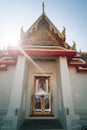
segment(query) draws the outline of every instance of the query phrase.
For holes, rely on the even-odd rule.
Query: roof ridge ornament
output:
[[[23,39],[24,38],[24,34],[23,25],[21,28],[20,38]]]
[[[65,36],[66,30],[66,29],[63,25],[63,28],[62,35]]]
[[[73,41],[72,49],[75,50],[76,50],[76,43],[77,42]]]
[[[42,14],[45,14],[44,7],[44,2],[42,2],[42,12],[43,10]]]

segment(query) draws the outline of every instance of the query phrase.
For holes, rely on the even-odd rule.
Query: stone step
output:
[[[87,120],[81,120],[80,119],[79,124],[83,126],[87,126]]]
[[[28,128],[26,129],[21,129],[24,130],[65,130],[63,129],[41,129],[43,128],[37,129],[32,129]],[[21,130],[20,128],[19,130]]]
[[[25,120],[19,130],[64,130],[62,126],[58,120],[56,119],[28,119],[26,120]]]

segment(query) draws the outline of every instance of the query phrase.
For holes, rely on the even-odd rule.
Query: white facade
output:
[[[1,74],[0,79],[0,87],[2,94],[0,94],[0,109],[1,113],[5,112],[5,110],[7,114],[8,115],[4,116],[4,120],[9,120],[9,115],[11,118],[10,120],[13,120],[13,117],[17,115],[15,115],[16,108],[20,114],[20,110],[21,112],[20,118],[22,118],[18,120],[22,121],[21,120],[32,118],[30,116],[32,113],[32,96],[34,84],[34,78],[35,76],[39,76],[46,75],[51,76],[52,84],[52,113],[54,116],[54,118],[63,119],[64,121],[64,116],[67,115],[67,109],[69,109],[69,115],[73,115],[75,116],[76,114],[81,115],[87,113],[87,111],[86,106],[87,108],[86,100],[85,100],[87,96],[86,94],[87,88],[86,89],[87,81],[87,73],[77,73],[75,68],[73,67],[68,67],[66,60],[65,61],[64,57],[61,57],[56,60],[52,62],[46,61],[40,61],[34,62],[36,61],[29,62],[31,61],[27,59],[22,56],[20,57],[19,57],[17,62],[16,69],[15,66],[11,67],[9,67],[7,71],[1,71],[0,74]],[[23,67],[24,60],[24,58],[26,62]],[[1,129],[5,129],[4,125]],[[23,71],[24,66],[26,66],[25,68]],[[76,115],[76,120],[78,119]],[[66,65],[66,67],[65,67],[65,63]],[[65,69],[67,68],[68,70]],[[19,72],[20,70],[20,74]],[[63,87],[64,85],[64,89]]]
[[[80,111],[84,111],[85,112],[86,111],[87,113],[87,105],[86,101],[87,91],[87,73],[77,73],[75,68],[72,67],[70,68],[69,69],[70,78],[71,82],[70,80],[71,84],[72,92],[73,100],[74,108],[77,112],[78,109],[78,113]]]
[[[0,110],[3,111],[1,110],[6,111],[7,111],[9,103],[11,91],[14,77],[15,70],[15,66],[9,66],[7,71],[0,71]]]
[[[12,56],[13,60],[8,60],[7,55],[3,59],[1,56],[0,63],[0,100],[0,119],[4,121],[4,125],[2,125],[1,130],[14,130],[18,129],[21,124],[25,119],[36,118],[52,118],[60,120],[65,130],[77,130],[83,126],[87,124],[87,105],[86,101],[87,95],[87,65],[84,61],[80,60],[81,58],[76,51],[72,49],[69,45],[65,43],[65,30],[61,33],[56,34],[57,31],[55,27],[50,21],[43,13],[39,18],[28,31],[24,32],[22,29],[21,45],[19,50],[14,48],[8,50],[8,55]],[[39,89],[37,89],[39,81],[40,83],[45,82],[44,87],[45,85],[46,92],[38,94],[34,92]],[[39,97],[44,96],[47,101],[47,107],[46,105],[43,113],[40,107],[40,101]],[[78,61],[73,62],[76,57],[79,57]],[[3,70],[3,64],[6,69]],[[85,119],[85,123],[84,121],[83,117]],[[36,102],[37,104],[35,104],[35,100]]]

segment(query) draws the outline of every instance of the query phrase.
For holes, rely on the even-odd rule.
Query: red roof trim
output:
[[[37,54],[38,56],[38,54],[42,55],[40,54],[45,55],[55,55],[68,56],[75,55],[77,53],[68,51],[67,52],[65,51],[53,51],[47,50],[49,51],[45,50],[47,51],[38,50],[40,51],[36,50],[28,50],[30,51],[26,50],[24,51],[28,54]]]
[[[63,56],[75,56],[76,54],[76,52],[72,51],[66,51],[52,50],[31,50],[27,49],[29,50],[23,50],[26,54],[31,55],[50,55]],[[9,53],[14,54],[18,54],[16,55],[21,54],[23,53],[19,50],[9,50],[8,49]]]
[[[16,61],[0,61],[0,65],[4,64],[5,65],[15,65],[16,63]]]
[[[75,64],[70,63],[69,66],[81,67],[85,67],[86,69],[87,65],[87,64],[79,64],[73,63]]]
[[[3,66],[5,67],[0,67],[0,71],[7,71],[7,66]]]
[[[80,56],[75,56],[75,58],[83,58]]]
[[[77,69],[76,67],[77,72],[87,72],[87,69],[82,68],[82,69],[77,67]]]

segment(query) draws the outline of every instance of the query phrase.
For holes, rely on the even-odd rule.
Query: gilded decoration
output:
[[[51,96],[50,81],[50,77],[48,76],[36,76],[35,79],[34,94],[33,92],[32,99],[32,114],[39,114],[37,113],[42,114],[42,113],[45,114],[52,112],[51,111]]]
[[[42,28],[46,28],[50,29],[50,25],[47,20],[46,20],[44,16],[42,18],[38,23],[38,28],[37,26],[38,29]]]
[[[41,43],[45,43],[51,45],[53,45],[58,44],[58,40],[57,42],[54,37],[49,33],[51,32],[47,32],[49,31],[45,28],[44,29],[40,29],[30,40],[31,43],[36,43],[40,44]]]
[[[46,15],[44,11],[44,2],[43,4],[43,12],[42,14],[32,26],[25,32],[24,31],[22,26],[21,31],[21,36],[20,34],[21,40],[21,45],[34,45],[49,46],[58,46],[71,50],[69,49],[73,50],[77,50],[76,49],[75,43],[72,47],[67,43],[65,42],[66,38],[66,29],[64,26],[62,32],[60,32],[50,20]]]

